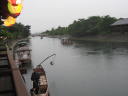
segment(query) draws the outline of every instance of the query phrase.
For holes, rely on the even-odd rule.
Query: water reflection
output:
[[[66,38],[62,38],[61,41],[62,46],[63,45],[67,45],[68,46],[73,44],[73,41],[69,39]]]
[[[104,54],[119,55],[127,55],[128,53],[128,43],[111,43],[105,42],[107,43],[99,42],[89,42],[85,41],[85,42],[80,41],[76,41],[75,49],[76,48],[81,48],[86,51],[87,51],[87,54],[94,54],[92,55],[97,54]]]
[[[41,39],[39,37],[35,37],[31,39],[32,56],[33,62],[33,66],[35,66],[40,63],[41,60],[51,54],[55,53],[57,54],[55,62],[55,65],[52,66],[48,65],[49,61],[47,61],[44,65],[48,79],[51,96],[127,96],[128,94],[128,58],[128,44],[126,43],[106,43],[88,42],[84,42],[74,41],[76,42],[72,44],[74,45],[66,46],[62,44],[61,43],[60,39],[54,38],[49,38],[43,37],[45,38]],[[31,69],[30,71],[29,73],[31,73]]]

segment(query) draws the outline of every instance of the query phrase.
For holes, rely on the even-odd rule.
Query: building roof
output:
[[[124,25],[128,25],[128,18],[123,18],[121,19],[120,19],[114,23],[112,24],[111,25],[111,26]]]

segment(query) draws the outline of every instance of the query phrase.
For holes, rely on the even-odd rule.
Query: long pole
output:
[[[38,65],[40,65],[48,59],[53,56],[57,54],[53,54],[49,56],[45,59]]]

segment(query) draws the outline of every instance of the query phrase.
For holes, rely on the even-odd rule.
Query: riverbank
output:
[[[85,41],[89,41],[102,42],[128,42],[128,35],[126,34],[127,35],[119,34],[113,34],[109,35],[102,35],[92,36],[78,37],[72,37],[68,35],[64,35],[60,36],[61,35],[50,36],[48,37],[57,38],[61,38],[59,39],[64,38],[68,38],[72,40],[76,40]]]
[[[87,41],[91,41],[104,42],[128,42],[128,35],[99,35],[97,36],[89,36],[77,38],[76,37],[72,37],[69,39],[74,40],[78,40]]]
[[[72,37],[68,35],[56,35],[52,36],[52,35],[46,37],[55,38],[60,38],[58,39],[67,38],[72,40],[76,40],[79,41],[77,40],[84,41],[89,41],[102,42],[128,42],[128,35],[118,34],[113,34],[109,35],[101,35],[93,36],[79,37]]]

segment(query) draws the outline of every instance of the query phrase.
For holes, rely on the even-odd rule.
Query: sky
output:
[[[90,16],[102,16],[109,15],[113,17],[122,18],[128,18],[128,11],[127,13],[128,7],[128,0],[24,0],[23,5],[24,5],[23,8],[21,15],[17,18],[17,22],[20,22],[26,25],[31,25],[31,33],[37,33],[42,32],[46,30],[50,30],[52,28],[56,28],[59,26],[65,27],[72,23],[73,23],[74,20],[77,20],[81,18],[87,18]]]

